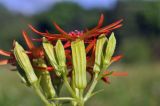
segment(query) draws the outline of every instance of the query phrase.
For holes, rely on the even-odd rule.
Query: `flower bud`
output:
[[[58,64],[60,67],[59,71],[60,71],[64,70],[60,68],[64,68],[66,65],[66,60],[65,51],[62,43],[61,40],[58,40],[55,47],[56,57],[57,55],[57,60]]]
[[[78,40],[75,41],[71,43],[72,54],[73,68],[74,72],[75,70],[74,74],[76,75],[74,75],[75,79],[75,86],[80,89],[84,89],[85,88],[87,83],[86,76],[86,57],[85,48],[84,41],[78,39]]]
[[[104,65],[106,65],[110,64],[111,59],[115,49],[116,45],[116,40],[114,34],[113,32],[109,38],[107,46],[105,51],[104,58]]]
[[[92,69],[96,72],[99,72],[101,70],[102,60],[101,61],[103,53],[104,44],[107,40],[106,36],[103,34],[101,34],[98,38],[96,44],[95,58],[94,68]]]
[[[56,93],[55,94],[55,90],[52,84],[51,78],[50,74],[47,69],[43,69],[41,70],[35,69],[35,72],[38,77],[39,79],[40,77],[40,85],[43,91],[43,92],[48,100],[49,99],[50,99],[54,97]],[[47,68],[47,64],[46,66],[44,59],[41,58],[33,60],[33,62],[34,66],[38,67],[42,67]]]
[[[14,55],[18,64],[22,70],[23,70],[26,77],[26,78],[30,84],[32,84],[36,82],[37,82],[38,79],[34,72],[33,68],[29,59],[29,58],[25,52],[25,51],[20,44],[17,43],[19,42],[15,42],[14,53]]]
[[[55,68],[55,71],[58,76],[62,75],[61,74],[58,70],[58,61],[57,63],[56,53],[53,46],[47,39],[43,38],[43,47],[45,52],[50,64]]]

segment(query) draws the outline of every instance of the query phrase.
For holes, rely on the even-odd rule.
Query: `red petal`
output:
[[[105,15],[101,14],[97,27],[98,28],[100,28],[102,25],[104,20],[104,16]]]
[[[68,41],[64,44],[64,48],[70,47],[71,45],[70,41]]]
[[[61,33],[62,33],[62,36],[67,39],[73,40],[74,39],[70,36],[62,29],[54,22],[53,23],[54,25],[57,30]]]
[[[115,62],[120,60],[123,56],[124,55],[120,55],[113,57],[111,60],[111,62]]]
[[[9,60],[5,59],[7,60],[0,60],[0,65],[5,65],[9,63]]]
[[[87,39],[90,35],[91,37],[91,34],[96,32],[96,30],[102,26],[104,19],[104,15],[102,13],[101,15],[97,26],[89,31],[87,31],[87,32],[83,34],[84,35],[79,38],[81,39],[85,39],[87,36]]]
[[[94,39],[86,48],[86,54],[92,49],[95,44],[96,40]]]
[[[112,76],[128,76],[128,72],[114,72],[113,71]]]
[[[60,39],[65,38],[61,35],[63,34],[52,34],[47,31],[46,32],[45,37],[52,38],[58,38],[56,39],[62,38]]]
[[[106,83],[110,84],[109,77],[103,77],[102,80]]]
[[[51,67],[45,67],[33,66],[35,70],[36,69],[42,71],[51,71],[55,68]]]
[[[8,52],[0,49],[0,55],[9,56],[7,57],[11,56],[11,52]]]
[[[35,47],[32,42],[31,39],[30,39],[25,31],[22,31],[22,34],[25,40],[27,45],[30,50],[34,48],[35,48]]]
[[[128,72],[114,72],[110,75],[113,76],[128,76]],[[107,69],[105,72],[104,70],[104,75],[107,74],[109,74],[109,71]],[[108,76],[107,75],[107,77],[108,77]]]
[[[122,19],[109,25],[103,28],[99,29],[98,33],[99,32],[102,32],[103,33],[108,30],[119,28],[119,27],[123,25],[119,24],[124,20]],[[118,27],[117,28],[117,26],[118,26]]]
[[[30,24],[28,25],[31,30],[36,33],[40,35],[44,35],[46,34],[37,30],[31,25]]]
[[[65,50],[66,55],[67,54],[70,54],[72,52],[69,50]]]
[[[49,71],[53,71],[55,69],[52,67],[47,67],[48,72]]]

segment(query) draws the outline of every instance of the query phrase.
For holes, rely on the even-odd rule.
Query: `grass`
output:
[[[91,98],[86,104],[86,106],[159,106],[160,104],[159,97],[160,99],[160,68],[159,63],[155,64],[133,64],[129,65],[123,64],[113,66],[111,69],[117,71],[127,71],[130,75],[126,77],[111,77],[111,82],[110,84],[106,84],[102,82],[99,83],[96,88],[97,90],[102,88],[106,89],[102,92]],[[4,67],[0,67],[0,106],[43,106],[43,104],[41,101],[33,91],[31,88],[28,88],[22,84],[16,72],[12,72],[8,70],[11,69],[7,66],[2,66]]]

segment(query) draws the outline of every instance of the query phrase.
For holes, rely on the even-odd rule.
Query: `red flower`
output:
[[[54,43],[59,39],[61,39],[63,41],[66,55],[67,61],[67,67],[70,69],[72,69],[72,60],[70,46],[72,41],[76,40],[77,38],[80,39],[84,40],[84,41],[86,45],[87,63],[87,70],[91,77],[93,76],[93,69],[95,57],[95,49],[96,39],[99,35],[104,34],[108,35],[110,32],[122,26],[121,21],[122,23],[122,19],[118,21],[107,26],[103,27],[102,26],[104,19],[104,15],[102,14],[97,25],[97,26],[90,30],[82,31],[75,30],[68,33],[66,32],[59,26],[54,22],[53,23],[53,24],[55,27],[60,33],[61,34],[52,34],[47,31],[45,32],[41,32],[35,29],[33,26],[29,25],[29,26],[34,32],[47,38],[48,40],[53,42]],[[25,31],[22,31],[22,34],[29,49],[29,50],[25,52],[27,53],[32,63],[32,59],[41,58],[45,58],[43,47],[35,47],[32,41],[32,40],[37,41],[42,41],[42,39],[30,39]],[[16,61],[14,56],[12,52],[8,52],[3,50],[0,50],[0,55],[11,57],[8,59],[0,60],[0,65],[6,64],[10,64],[15,65]],[[112,57],[114,58],[110,61],[113,62],[117,61],[123,56],[115,56],[117,57]],[[41,67],[33,66],[33,68],[42,70],[46,69],[45,67]],[[54,68],[48,65],[47,70],[50,71],[54,70]],[[108,82],[108,77],[103,77],[102,80],[105,80],[103,81]]]
[[[101,14],[98,24],[96,27],[90,30],[82,31],[77,31],[79,30],[72,31],[68,33],[64,31],[61,27],[54,22],[53,23],[53,24],[55,27],[60,33],[61,34],[52,34],[47,31],[45,32],[41,32],[37,30],[31,25],[28,26],[33,30],[31,31],[35,31],[34,32],[45,37],[49,39],[47,40],[53,41],[59,39],[63,40],[64,41],[72,41],[78,38],[81,39],[85,40],[85,42],[88,42],[89,41],[98,36],[101,34],[106,34],[106,35],[112,31],[113,30],[118,28],[122,26],[121,22],[123,21],[122,19],[118,21],[107,26],[103,27],[102,26],[104,20],[104,16],[105,15]],[[33,40],[40,41],[41,41],[41,39],[35,39]]]

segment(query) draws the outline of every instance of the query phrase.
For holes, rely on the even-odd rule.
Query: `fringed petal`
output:
[[[71,44],[68,40],[64,45],[64,48],[67,48],[71,46]]]
[[[98,30],[98,32],[103,33],[109,30],[110,31],[114,29],[118,28],[122,26],[121,22],[124,20],[122,19],[109,25]]]
[[[36,33],[40,35],[45,35],[45,33],[41,32],[36,29],[31,25],[30,24],[28,25],[31,30]]]
[[[34,48],[35,48],[35,47],[32,42],[31,40],[25,31],[22,31],[22,34],[27,45],[30,50]]]
[[[54,22],[53,23],[53,24],[57,30],[61,33],[63,37],[70,40],[75,40],[70,36],[69,36],[67,32],[66,32],[62,29]]]
[[[116,56],[111,59],[111,63],[114,62],[119,61],[123,56],[124,55],[120,55]]]
[[[90,42],[89,44],[86,48],[86,54],[92,49],[95,44],[96,40],[95,38],[92,42],[91,40],[91,44]]]
[[[96,32],[96,30],[102,26],[104,20],[104,16],[105,15],[101,14],[98,24],[96,27],[90,30],[83,34],[84,35],[80,37],[80,39],[84,39],[88,36],[95,32]]]
[[[8,52],[0,49],[0,55],[6,56],[10,57],[11,56],[11,52]]]

